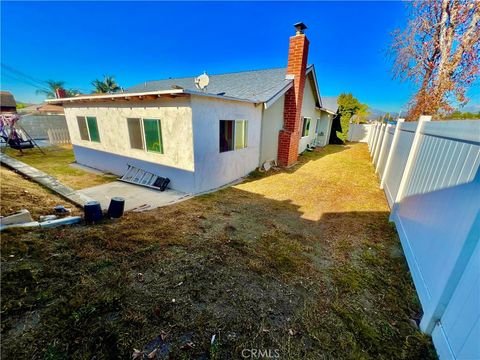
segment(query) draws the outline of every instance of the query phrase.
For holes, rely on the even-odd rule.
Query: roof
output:
[[[6,91],[0,91],[0,105],[3,107],[16,107],[16,102],[14,97],[10,92]]]
[[[209,84],[203,93],[205,93],[246,100],[257,103],[266,102],[280,92],[293,81],[290,79],[286,79],[286,68],[273,68],[270,69],[247,71],[215,75],[209,75]],[[183,78],[172,78],[145,82],[126,89],[124,93],[136,93],[158,91],[176,89],[180,88],[185,90],[199,92],[195,85],[195,77],[185,77]]]
[[[115,99],[128,97],[151,98],[166,96],[180,96],[186,94],[255,103],[264,103],[266,109],[289,89],[293,86],[293,78],[286,77],[287,68],[270,68],[272,69],[256,70],[213,75],[209,75],[209,84],[205,90],[198,90],[195,85],[195,77],[171,78],[145,82],[128,88],[121,92],[110,94],[94,94],[78,95],[74,97],[45,100],[51,104],[59,104],[77,101],[100,99]],[[323,107],[316,79],[314,65],[308,65],[306,72],[313,83],[318,106],[322,109],[334,113],[330,109]]]
[[[64,109],[62,106],[50,104],[35,104],[28,106],[19,110],[19,112],[24,113],[47,113],[64,114]]]
[[[325,109],[329,110],[334,113],[336,113],[338,109],[338,102],[337,104],[338,97],[334,96],[336,97],[322,97],[322,104]]]

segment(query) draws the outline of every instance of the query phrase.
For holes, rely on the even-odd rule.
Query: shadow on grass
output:
[[[298,207],[289,201],[277,201],[233,187],[170,206],[143,213],[130,213],[120,220],[93,226],[81,226],[24,233],[6,233],[2,239],[2,354],[7,358],[130,358],[134,348],[140,349],[161,334],[162,347],[170,358],[242,358],[243,349],[277,350],[282,359],[421,359],[435,358],[429,339],[420,334],[410,321],[419,317],[419,306],[395,231],[389,223],[387,212],[324,213],[318,222],[303,219]]]

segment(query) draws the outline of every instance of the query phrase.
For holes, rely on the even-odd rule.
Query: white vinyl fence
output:
[[[348,141],[359,142],[367,142],[370,134],[370,132],[373,126],[372,124],[349,124],[347,139]]]
[[[55,145],[70,144],[71,142],[69,134],[68,129],[61,128],[59,129],[48,129],[47,131],[49,142],[53,145]]]
[[[422,330],[431,335],[440,359],[480,359],[480,132],[480,121],[474,120],[446,121],[430,121],[430,117],[421,117],[419,122],[404,122],[400,120],[396,125],[374,124],[367,140],[374,165],[391,208],[391,219],[395,223],[420,301],[424,312],[420,326]]]

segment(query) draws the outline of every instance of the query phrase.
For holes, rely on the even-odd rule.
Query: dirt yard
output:
[[[415,323],[420,317],[419,305],[395,230],[388,222],[388,207],[373,170],[365,143],[345,146],[330,146],[318,152],[305,154],[294,168],[267,174],[254,173],[240,185],[146,213],[131,213],[117,221],[32,232],[8,232],[2,235],[2,298],[1,311],[2,357],[38,359],[104,359],[131,358],[135,348],[155,358],[188,359],[244,359],[259,350],[282,359],[434,359],[435,355],[430,339],[417,330]]]

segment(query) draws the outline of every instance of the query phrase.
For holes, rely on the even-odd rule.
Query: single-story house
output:
[[[305,25],[299,22],[296,26],[296,34],[290,38],[290,43],[287,68],[278,68],[230,73],[210,76],[208,86],[202,88],[196,85],[194,77],[176,78],[146,82],[129,88],[119,93],[82,95],[69,98],[51,99],[46,102],[63,106],[76,160],[80,164],[122,175],[127,169],[128,164],[170,179],[170,188],[194,194],[214,189],[239,179],[267,162],[274,162],[281,166],[290,166],[296,162],[298,155],[311,146],[325,146],[328,142],[334,112],[323,107],[314,66],[307,64],[309,41],[304,33]]]

